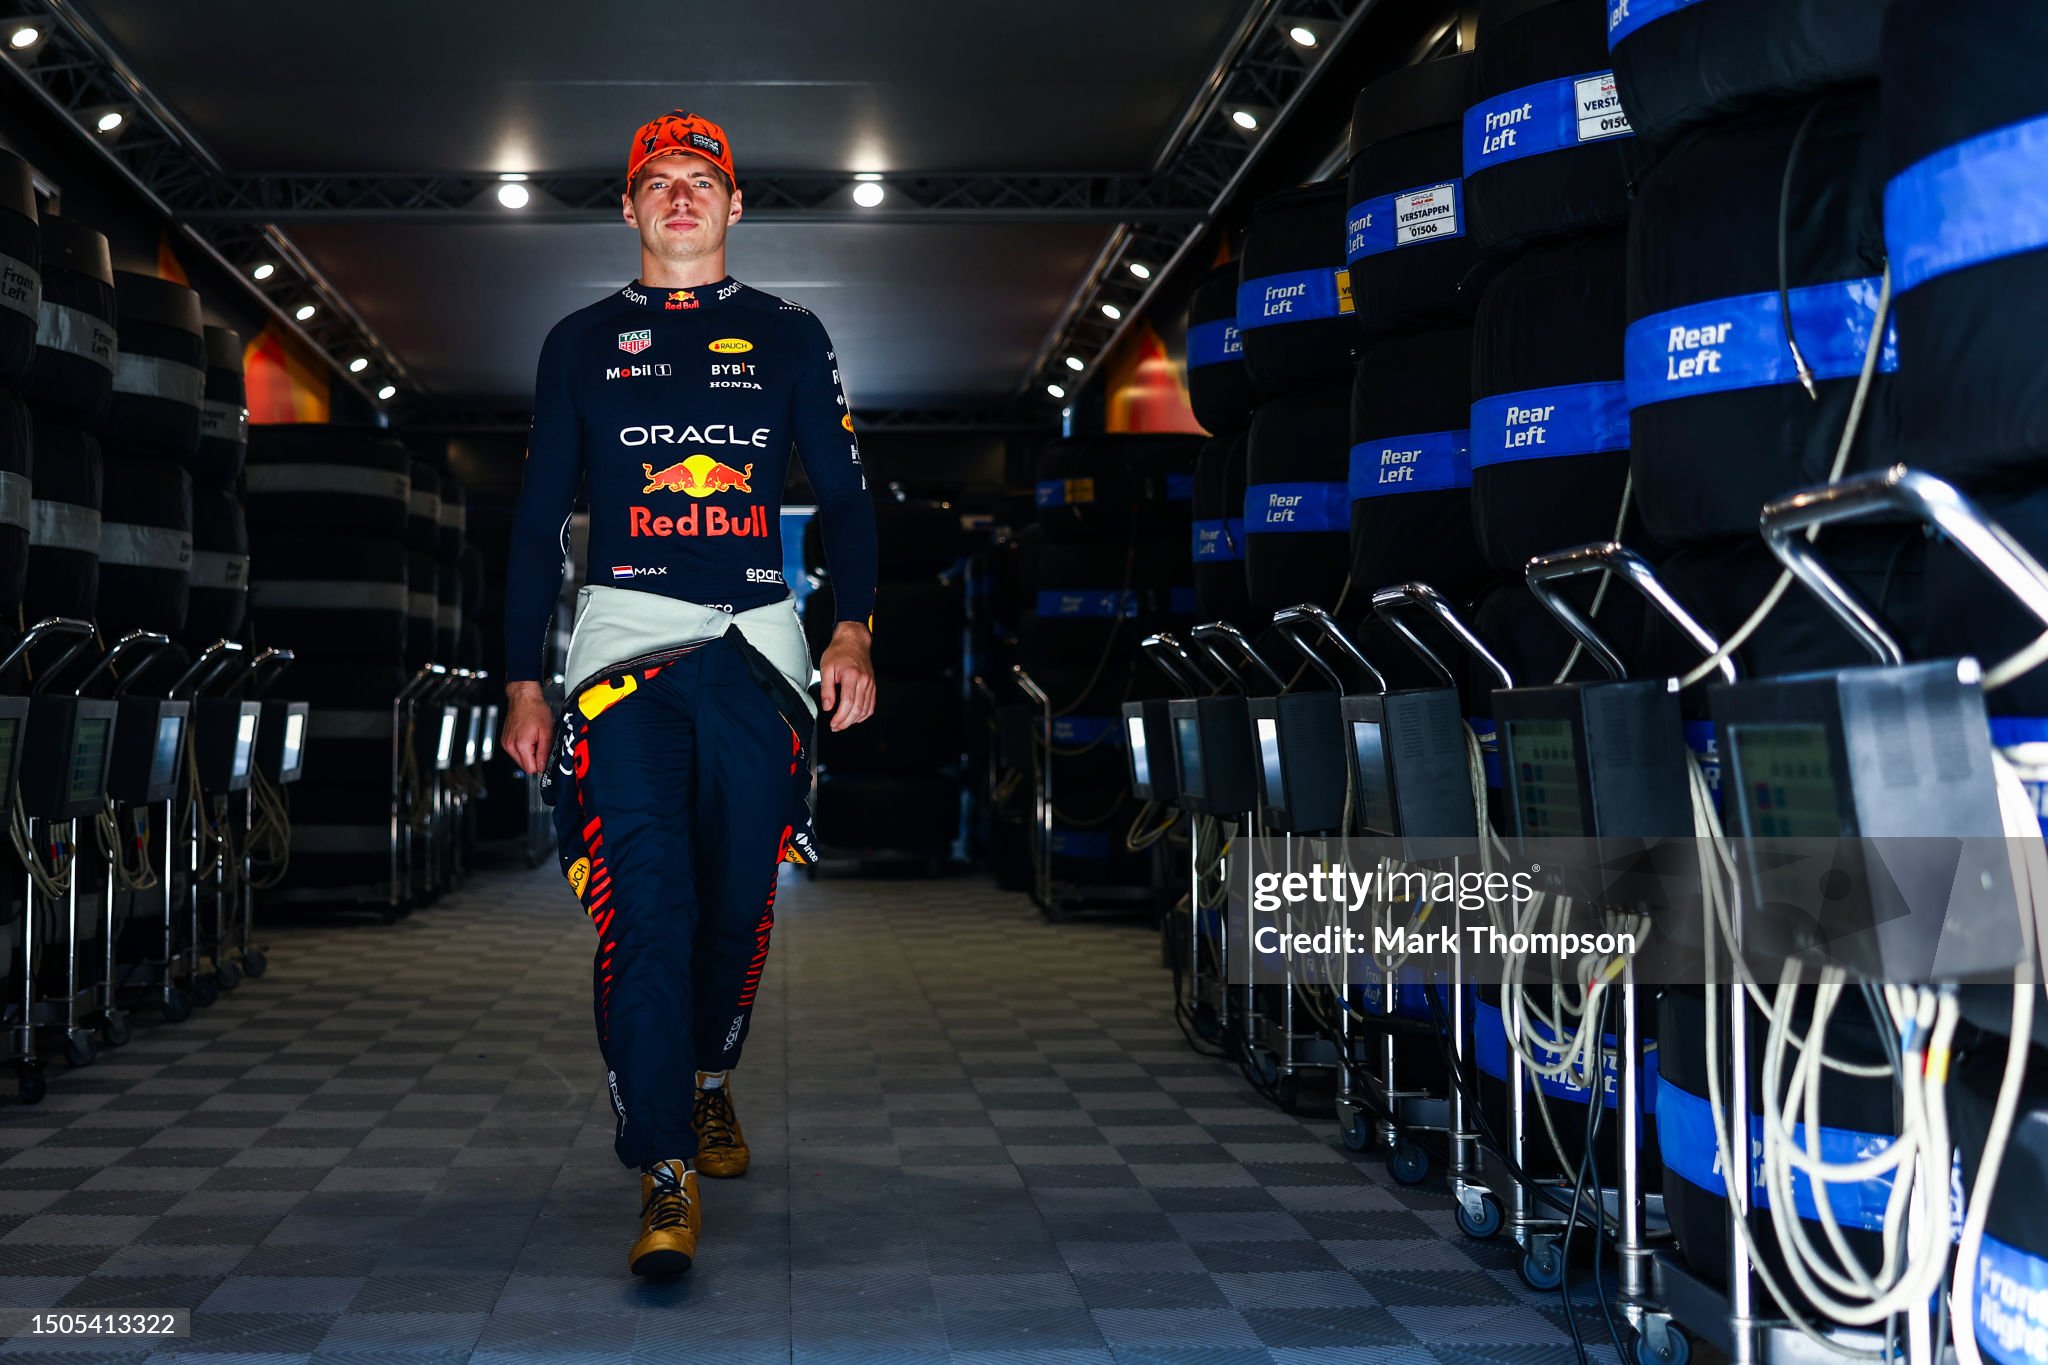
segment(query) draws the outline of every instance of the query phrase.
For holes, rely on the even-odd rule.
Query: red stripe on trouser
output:
[[[763,914],[755,929],[756,949],[744,978],[737,1008],[743,1010],[749,1008],[753,1002],[768,954],[773,923],[774,899],[779,878],[780,862],[779,856],[775,870],[771,875]],[[785,829],[784,842],[786,847],[787,833]]]

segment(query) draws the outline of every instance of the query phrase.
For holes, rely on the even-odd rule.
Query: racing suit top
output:
[[[814,313],[728,278],[712,285],[667,291],[635,282],[557,323],[541,349],[524,485],[515,509],[505,585],[508,682],[539,680],[579,481],[587,485],[589,523],[586,580],[740,612],[785,600],[779,507],[793,442],[817,496],[822,540],[832,573],[837,620],[872,621],[878,554],[874,514],[831,341]]]

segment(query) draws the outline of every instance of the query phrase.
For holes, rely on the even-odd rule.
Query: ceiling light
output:
[[[252,279],[261,282],[270,278],[275,274],[276,266],[268,261],[257,265],[252,271]]]
[[[858,182],[880,182],[883,178],[881,173],[867,172],[869,173],[856,173],[853,178]]]
[[[1101,307],[1101,313],[1110,320],[1119,320],[1122,316],[1122,310],[1115,305],[1110,303],[1103,303]]]
[[[529,177],[524,173],[503,173],[498,177],[502,182],[513,183],[526,182]]]
[[[96,125],[99,131],[104,133],[113,131],[120,126],[123,121],[123,115],[117,111],[108,111],[100,116]]]
[[[13,32],[10,38],[10,43],[12,47],[18,50],[27,48],[39,41],[42,35],[38,29],[32,26],[24,25]]]
[[[367,369],[369,362],[366,358],[358,356],[348,363],[348,368],[351,373],[360,373]]]
[[[1255,130],[1258,126],[1258,118],[1248,110],[1240,109],[1231,113],[1232,121],[1239,127],[1246,130]]]
[[[377,396],[380,401],[388,400],[395,396],[397,390],[394,384],[386,384],[377,391]]]
[[[1134,261],[1128,263],[1127,268],[1132,275],[1141,280],[1149,279],[1152,273],[1149,267],[1142,263]]]
[[[1318,45],[1319,39],[1314,31],[1304,26],[1295,26],[1289,30],[1289,37],[1299,45],[1308,48],[1313,48]]]
[[[1056,399],[1064,399],[1067,395],[1065,388],[1057,383],[1052,383],[1047,385],[1047,390],[1048,394]]]
[[[884,190],[880,184],[870,181],[864,181],[856,185],[852,196],[855,203],[863,208],[874,208],[884,200]]]
[[[1085,365],[1083,361],[1077,357],[1072,356],[1068,356],[1065,361],[1068,368],[1073,371],[1079,372],[1085,369]]]
[[[294,316],[298,321],[303,322],[308,320],[314,316],[317,310],[315,305],[308,303],[300,306],[296,311]]]
[[[525,207],[531,198],[529,192],[523,183],[509,181],[501,184],[497,192],[497,197],[501,205],[509,209],[517,209]]]

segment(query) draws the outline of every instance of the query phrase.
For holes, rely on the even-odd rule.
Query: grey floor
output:
[[[1505,1247],[1459,1239],[1442,1192],[1401,1190],[1335,1142],[1332,1124],[1277,1113],[1223,1065],[1191,1054],[1173,1025],[1155,936],[1127,925],[1047,925],[1025,900],[978,881],[803,881],[786,868],[775,942],[736,1096],[755,1154],[743,1181],[707,1182],[700,1262],[680,1283],[654,1287],[625,1274],[638,1185],[617,1166],[590,1027],[588,924],[552,870],[481,873],[463,893],[392,928],[366,922],[270,924],[271,971],[182,1026],[143,1027],[131,1045],[81,1072],[58,1072],[41,1107],[0,1106],[0,1308],[191,1309],[192,1336],[124,1352],[13,1339],[0,1356],[139,1361],[200,1352],[222,1361],[561,1361],[1387,1362],[1572,1361],[1558,1299],[1522,1290]]]

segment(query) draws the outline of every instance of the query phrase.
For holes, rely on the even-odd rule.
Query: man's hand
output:
[[[506,688],[508,705],[500,746],[527,775],[535,775],[541,770],[551,745],[555,719],[538,682],[510,682]]]
[[[832,638],[819,663],[821,709],[831,714],[830,729],[842,731],[872,715],[875,703],[876,685],[870,656],[871,636],[865,625],[855,621],[842,621],[837,624]]]

